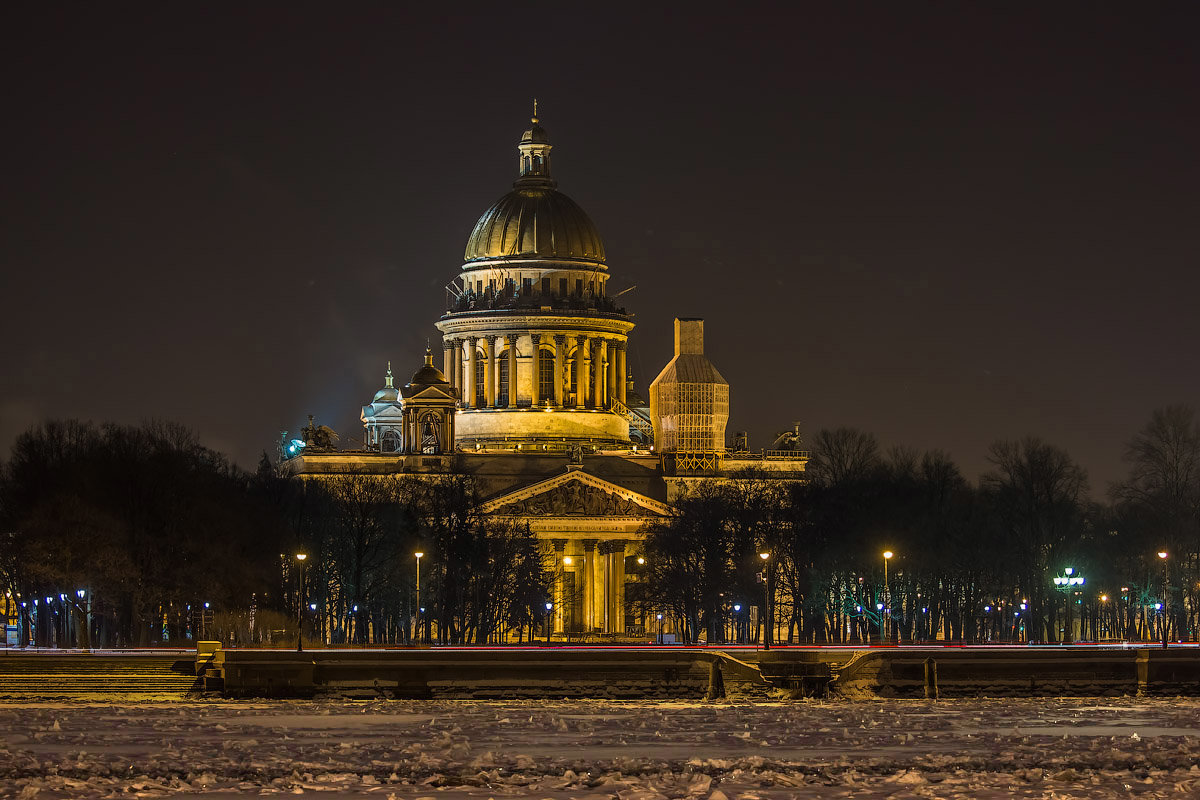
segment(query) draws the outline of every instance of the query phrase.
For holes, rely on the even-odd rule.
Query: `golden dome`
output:
[[[523,185],[518,180],[517,187],[495,203],[480,217],[469,238],[464,257],[466,261],[512,257],[534,257],[605,262],[604,246],[596,228],[585,212],[570,198],[547,185]]]
[[[485,259],[536,258],[579,260],[602,264],[606,260],[603,243],[592,221],[576,203],[556,189],[557,185],[551,174],[550,144],[545,130],[538,124],[536,100],[532,127],[525,131],[519,144],[519,178],[513,183],[514,189],[491,206],[478,220],[467,243],[464,259],[468,262]]]

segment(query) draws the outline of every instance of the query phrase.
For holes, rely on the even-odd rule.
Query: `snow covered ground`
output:
[[[198,794],[210,799],[279,794],[358,798],[522,798],[647,800],[651,798],[737,799],[874,797],[1051,798],[1200,797],[1200,699],[1025,700],[716,702],[511,701],[507,702],[417,701],[26,703],[0,704],[0,798],[152,797]]]

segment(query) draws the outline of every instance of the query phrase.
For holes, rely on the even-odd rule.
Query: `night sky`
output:
[[[805,432],[848,424],[877,433],[883,444],[946,449],[972,480],[984,470],[990,441],[1034,434],[1064,448],[1088,469],[1096,496],[1125,474],[1122,446],[1158,406],[1199,403],[1199,69],[1196,4],[854,4],[750,6],[575,4],[322,4],[40,4],[3,9],[4,142],[0,218],[0,449],[44,417],[78,417],[104,421],[180,420],[246,468],[312,413],[354,446],[360,408],[380,385],[389,358],[404,381],[419,366],[427,338],[441,357],[435,326],[474,221],[515,179],[517,142],[538,96],[561,189],[587,210],[605,239],[612,282],[636,317],[629,356],[640,392],[670,358],[673,316],[705,317],[709,356],[733,386],[730,431],[747,430],[756,449],[798,420]]]

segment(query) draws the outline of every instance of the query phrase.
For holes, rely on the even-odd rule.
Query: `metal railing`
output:
[[[619,399],[611,398],[611,410],[623,416],[629,423],[633,427],[650,441],[653,442],[653,427],[649,420],[631,410],[623,403]]]

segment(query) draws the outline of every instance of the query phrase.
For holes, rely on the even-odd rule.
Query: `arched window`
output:
[[[539,388],[538,395],[544,404],[547,400],[555,403],[558,393],[554,384],[554,366],[553,350],[542,347],[538,361],[539,367],[538,384]]]
[[[485,353],[480,352],[476,359],[475,380],[475,408],[486,408],[486,362],[487,358]]]
[[[441,419],[439,415],[433,412],[427,412],[420,418],[419,425],[421,438],[420,447],[420,452],[424,454],[438,454],[442,452],[439,436],[439,431]]]
[[[498,370],[499,386],[497,396],[497,407],[509,407],[509,387],[510,383],[509,376],[509,366],[508,349],[501,352],[499,359]]]
[[[400,438],[395,430],[387,430],[382,434],[381,445],[381,452],[386,453],[397,452],[400,448]]]

